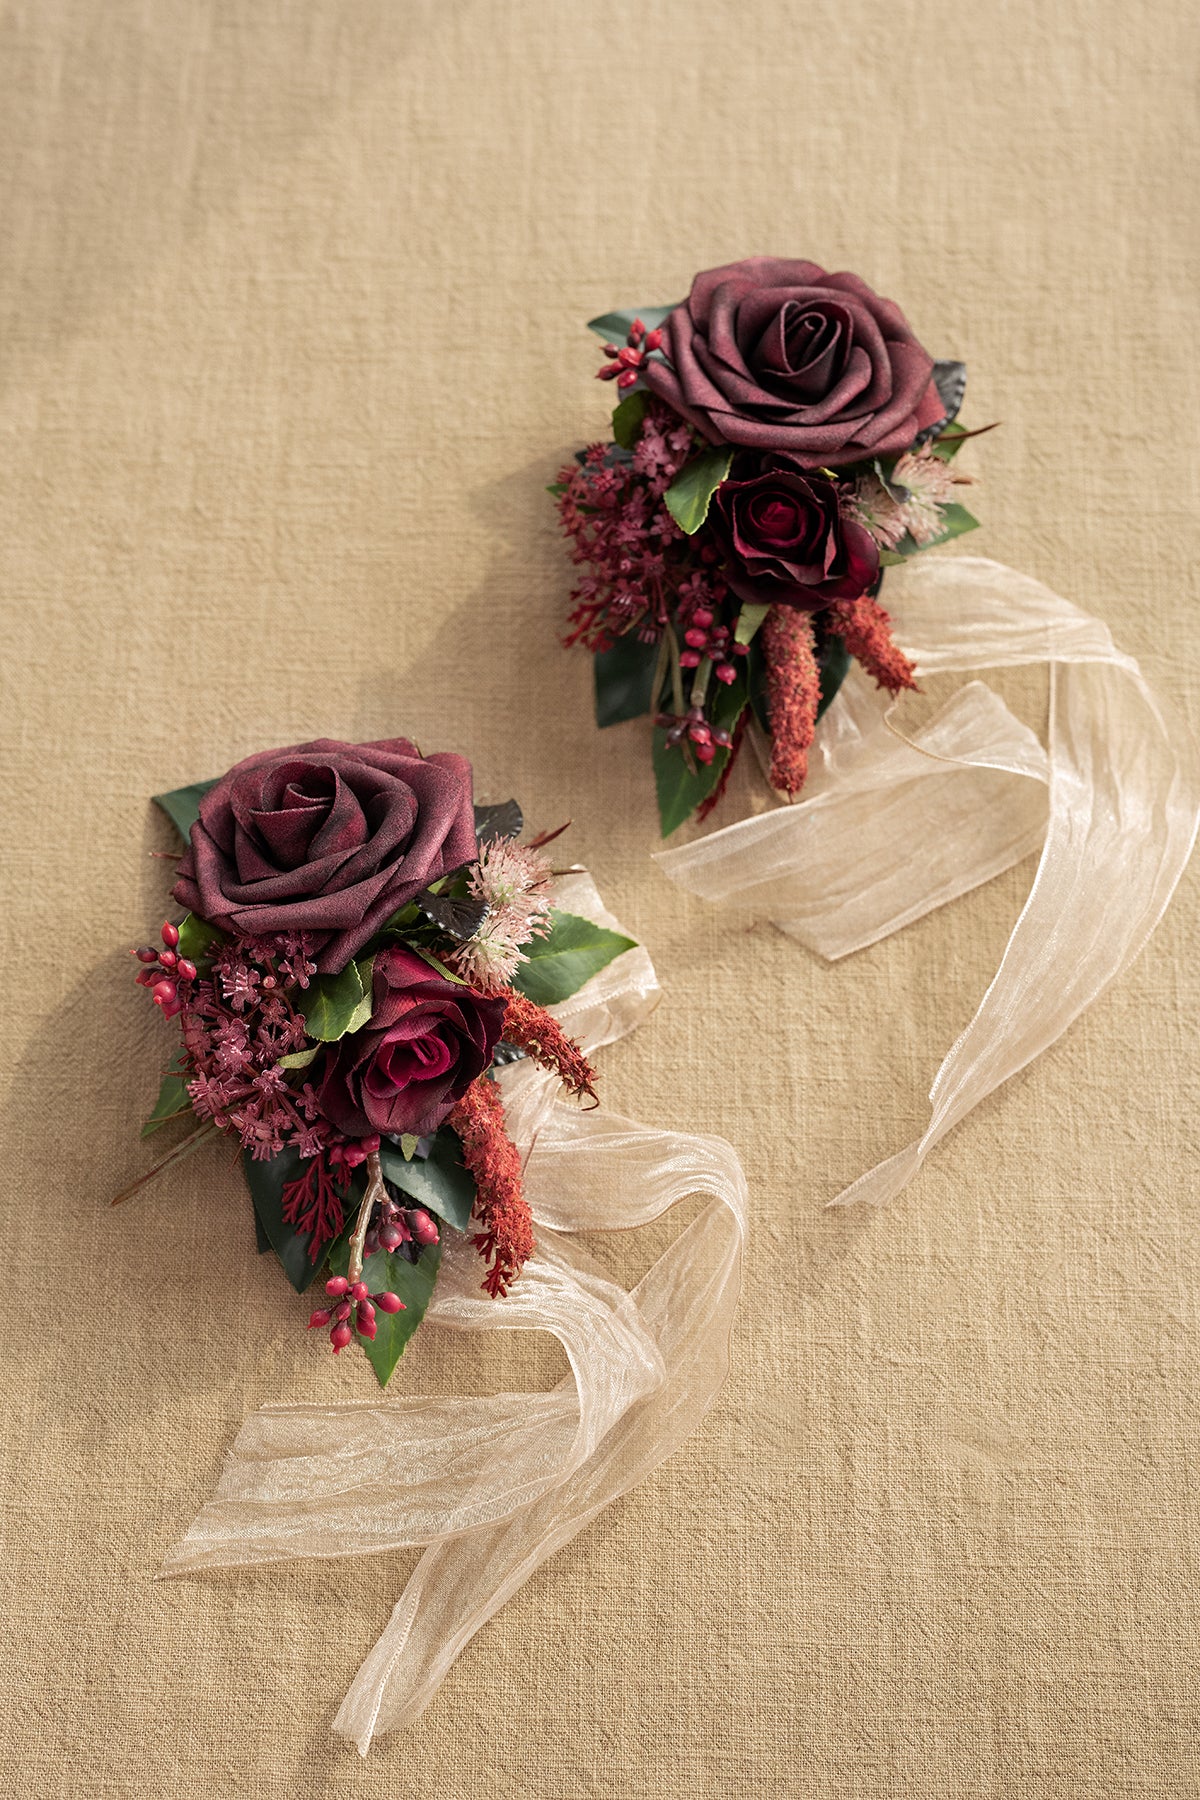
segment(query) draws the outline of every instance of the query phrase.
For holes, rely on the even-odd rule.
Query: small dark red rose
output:
[[[741,455],[735,458],[729,478],[715,491],[707,523],[724,556],[723,572],[730,587],[743,600],[786,604],[816,612],[835,601],[858,598],[869,589],[879,572],[879,548],[864,526],[846,512],[840,483],[807,471],[792,457]]]
[[[448,752],[425,757],[406,739],[355,745],[325,739],[256,754],[239,763],[203,797],[173,892],[178,901],[222,930],[242,938],[289,932],[313,934],[317,967],[323,973],[338,973],[390,916],[434,880],[474,860],[476,855],[471,766],[465,758]]]
[[[442,976],[412,950],[397,946],[377,953],[372,974],[373,1012],[367,1027],[343,1038],[330,1050],[318,1094],[321,1110],[347,1136],[360,1137],[371,1132],[422,1135],[435,1132],[470,1085],[489,1066],[503,1027],[506,999],[485,997]]]
[[[828,273],[806,260],[755,257],[696,275],[688,299],[667,315],[663,359],[651,359],[644,368],[645,383],[711,441],[789,453],[808,468],[845,464],[909,448],[920,432],[946,415],[932,378],[933,360],[918,342],[900,309],[850,272]]]

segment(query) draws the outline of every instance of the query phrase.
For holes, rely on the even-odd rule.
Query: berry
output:
[[[439,1241],[438,1227],[429,1213],[417,1208],[409,1215],[413,1237],[420,1246],[431,1246]]]
[[[326,1293],[332,1296],[341,1296],[347,1294],[350,1284],[345,1276],[335,1275],[326,1281]]]
[[[140,946],[133,953],[139,962],[146,964],[152,964],[158,962],[158,952],[149,946]]]
[[[360,1139],[360,1147],[369,1155],[379,1152],[381,1141],[379,1134],[371,1134]]]
[[[173,951],[179,943],[179,932],[177,927],[169,922],[164,922],[161,931],[162,942]]]
[[[695,626],[706,629],[712,625],[714,620],[714,614],[709,607],[698,607],[693,611],[692,620]]]
[[[195,964],[188,958],[179,958],[176,967],[177,976],[187,981],[195,981],[197,977],[197,970]]]
[[[393,1314],[406,1309],[404,1304],[394,1292],[384,1291],[373,1296],[374,1303],[386,1313]]]
[[[330,1333],[330,1340],[334,1355],[339,1354],[342,1349],[351,1342],[352,1334],[349,1326],[343,1323],[338,1323]]]
[[[644,346],[648,352],[660,348],[664,337],[663,329],[657,327],[646,334]]]
[[[727,686],[736,679],[737,671],[734,664],[726,662],[717,665],[714,671],[716,678]]]
[[[165,979],[157,982],[152,990],[152,997],[156,1005],[164,1007],[168,1006],[176,999],[177,990],[174,982]]]
[[[636,383],[637,377],[636,371],[627,369],[624,373],[620,374],[617,381],[618,388],[627,388],[632,386]]]
[[[317,1309],[312,1312],[308,1325],[309,1330],[320,1328],[330,1323],[332,1315],[329,1309]]]
[[[367,1285],[360,1280],[350,1286],[348,1290],[349,1296],[356,1301],[361,1301],[365,1299],[368,1293]]]
[[[341,1300],[332,1314],[337,1322],[344,1322],[350,1316],[351,1306],[349,1300]]]

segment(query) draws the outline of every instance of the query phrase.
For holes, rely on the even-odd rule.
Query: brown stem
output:
[[[216,1134],[218,1127],[210,1121],[203,1124],[186,1138],[148,1171],[111,1200],[110,1205],[115,1206],[126,1200],[154,1178],[169,1165],[187,1155],[201,1143]]]
[[[348,1279],[351,1285],[361,1279],[364,1257],[364,1244],[372,1211],[376,1203],[383,1201],[387,1198],[379,1152],[369,1153],[367,1160],[368,1181],[349,1246]]]

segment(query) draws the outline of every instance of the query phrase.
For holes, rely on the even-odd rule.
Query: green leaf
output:
[[[700,529],[706,519],[713,494],[727,476],[733,459],[732,448],[714,447],[704,451],[685,465],[665,494],[665,502],[675,521],[686,534],[692,535]]]
[[[204,781],[163,794],[153,796],[153,803],[167,814],[185,842],[189,839],[191,826],[199,817],[199,804],[204,795],[216,785],[218,777],[212,780]]]
[[[422,1250],[417,1263],[412,1265],[405,1257],[380,1250],[365,1258],[362,1277],[371,1294],[389,1290],[396,1293],[406,1309],[392,1315],[376,1308],[376,1335],[374,1340],[364,1338],[355,1330],[355,1338],[371,1364],[380,1386],[386,1385],[401,1355],[423,1320],[433,1293],[441,1261],[441,1244],[436,1244]],[[349,1262],[349,1241],[345,1238],[331,1249],[328,1262],[335,1273],[346,1275]]]
[[[770,602],[747,602],[743,603],[738,619],[735,635],[735,642],[747,645],[751,643],[770,609]]]
[[[381,1167],[389,1183],[460,1231],[466,1231],[475,1203],[476,1185],[473,1177],[463,1164],[461,1143],[455,1132],[444,1126],[435,1137],[427,1157],[406,1160],[402,1151],[385,1139],[380,1148]]]
[[[725,748],[718,749],[712,763],[689,766],[689,758],[681,746],[667,747],[665,728],[656,727],[653,736],[652,756],[655,773],[662,834],[665,838],[675,831],[715,789],[727,764],[730,752]],[[739,671],[738,679],[728,686],[721,686],[713,699],[709,717],[712,725],[732,732],[748,698],[747,678]]]
[[[907,533],[896,546],[896,552],[900,557],[905,558],[953,539],[979,527],[979,521],[964,507],[956,503],[948,503],[940,507],[943,529],[937,536],[920,545]]]
[[[645,391],[639,389],[629,394],[618,403],[612,415],[612,433],[614,441],[622,448],[630,452],[634,449],[641,434],[648,396]]]
[[[881,549],[879,553],[879,561],[882,568],[897,566],[901,565],[907,560],[905,555],[893,550]]]
[[[526,959],[513,977],[513,986],[539,1005],[548,1006],[563,1001],[582,987],[584,983],[624,951],[634,946],[635,941],[578,916],[553,909],[550,915],[550,931],[546,937],[532,940],[525,948]]]
[[[654,675],[658,660],[658,645],[642,643],[634,633],[619,638],[608,650],[597,652],[594,657],[595,710],[597,726],[605,728],[642,715],[652,710],[655,704]]]
[[[414,1133],[403,1133],[400,1139],[400,1145],[402,1156],[406,1162],[411,1162],[415,1154],[420,1140]]]
[[[301,1177],[306,1162],[292,1146],[273,1158],[256,1162],[247,1151],[243,1153],[243,1168],[258,1220],[292,1287],[302,1294],[311,1284],[325,1260],[325,1249],[315,1262],[310,1252],[310,1234],[299,1232],[283,1219],[282,1192],[284,1185]],[[344,1206],[344,1223],[341,1241],[348,1238],[365,1185],[363,1170],[356,1170]]]
[[[218,945],[225,941],[222,932],[193,913],[188,913],[179,925],[178,954],[198,964],[207,959]]]
[[[187,1088],[187,1079],[176,1063],[163,1077],[155,1107],[140,1131],[140,1137],[145,1140],[168,1122],[191,1113],[191,1103]]]
[[[277,1067],[284,1070],[301,1069],[309,1066],[320,1053],[320,1045],[313,1045],[303,1050],[287,1054],[279,1059]]]
[[[316,976],[296,1003],[304,1018],[307,1035],[322,1042],[336,1041],[352,1029],[357,1029],[369,1018],[371,998],[369,988],[365,991],[358,965],[352,961],[337,975]],[[367,1009],[363,1015],[364,1001]]]
[[[930,448],[942,460],[948,462],[953,459],[961,448],[963,440],[970,435],[965,426],[955,420],[943,426],[937,438],[932,441]]]
[[[831,635],[827,639],[820,661],[820,698],[816,717],[819,721],[833,701],[850,667],[851,657],[843,638]]]
[[[588,321],[588,328],[604,339],[621,343],[627,335],[635,319],[640,319],[648,331],[660,326],[674,309],[674,305],[615,310]]]

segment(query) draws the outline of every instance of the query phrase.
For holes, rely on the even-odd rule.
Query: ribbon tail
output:
[[[590,1455],[566,1481],[497,1525],[431,1546],[424,1554],[378,1643],[364,1662],[335,1720],[335,1730],[353,1740],[364,1756],[374,1736],[411,1724],[427,1706],[464,1645],[538,1567],[621,1495],[641,1481],[682,1443],[713,1404],[726,1375],[731,1327],[739,1289],[746,1209],[745,1181],[733,1150],[719,1139],[690,1139],[591,1115],[566,1114],[562,1139],[549,1146],[550,1175],[557,1189],[574,1168],[596,1194],[636,1172],[639,1222],[690,1194],[709,1193],[709,1204],[648,1272],[632,1294],[644,1326],[662,1358],[664,1379],[625,1410]]]

